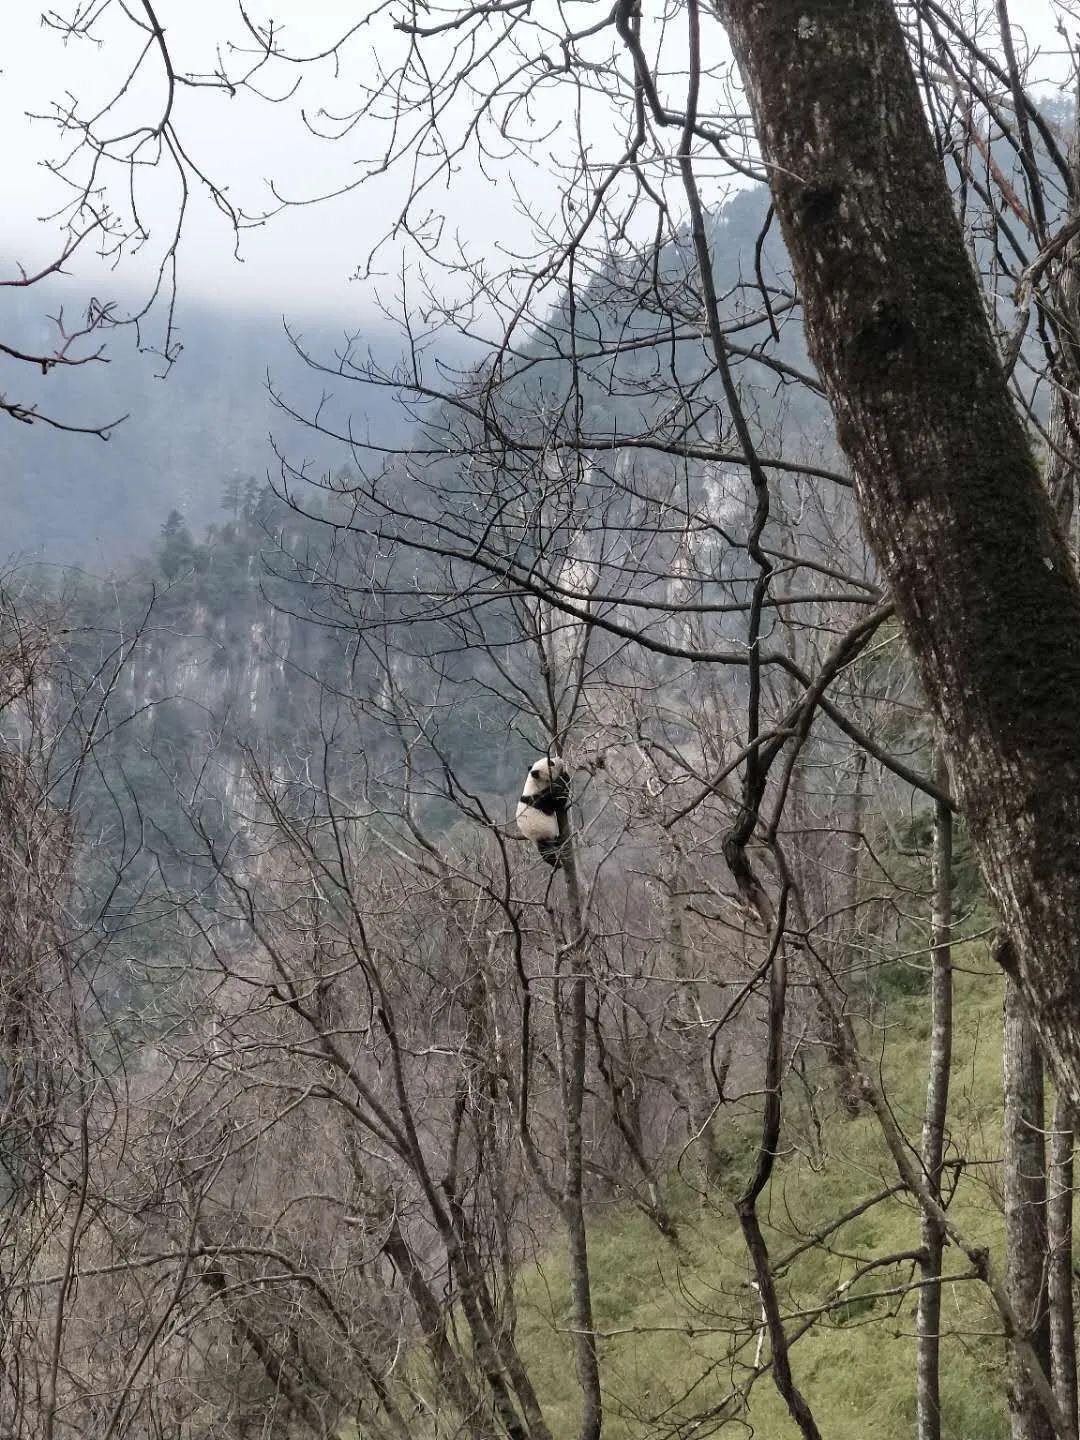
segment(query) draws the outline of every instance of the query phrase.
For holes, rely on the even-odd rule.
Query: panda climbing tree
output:
[[[519,833],[525,838],[534,842],[542,859],[555,868],[561,867],[562,840],[566,837],[566,818],[570,800],[569,768],[562,759],[540,757],[530,767],[516,811],[516,822]]]

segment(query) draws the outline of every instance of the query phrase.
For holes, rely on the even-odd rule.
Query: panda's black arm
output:
[[[560,806],[552,790],[546,790],[536,795],[522,794],[521,799],[521,804],[534,809],[547,816],[551,816],[556,814]]]

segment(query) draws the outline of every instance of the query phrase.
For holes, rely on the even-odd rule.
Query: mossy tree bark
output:
[[[940,162],[932,144],[896,11],[884,0],[717,0],[743,75],[777,210],[804,301],[808,341],[853,467],[864,524],[887,577],[927,696],[939,721],[959,799],[1017,957],[1017,979],[1035,1024],[1072,1099],[1080,1099],[1080,732],[1074,698],[1080,691],[1080,586],[1021,421],[1013,408]]]

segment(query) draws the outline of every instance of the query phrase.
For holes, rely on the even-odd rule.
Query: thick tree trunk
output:
[[[1044,1075],[1038,1040],[1014,981],[1006,981],[1003,1059],[1004,1083],[1004,1179],[1007,1258],[1007,1282],[1013,1306],[1046,1374],[1050,1374],[1050,1332],[1047,1287],[1047,1200],[1044,1125]],[[1013,1356],[1010,1386],[1010,1405],[1013,1440],[1053,1440],[1054,1430],[1035,1397],[1030,1376],[1017,1358]]]
[[[939,720],[960,801],[1017,957],[1018,982],[1069,1095],[1080,1100],[1080,731],[1074,712],[1080,685],[1080,587],[1021,422],[1011,403],[940,162],[934,152],[896,13],[886,0],[717,0],[747,87],[775,203],[804,300],[808,341],[836,418],[839,438],[852,461],[864,522],[888,579],[926,693]]]
[[[933,905],[931,939],[931,1041],[926,1103],[923,1123],[921,1156],[928,1186],[939,1203],[952,1052],[952,979],[951,950],[952,904],[952,813],[947,805],[939,801],[936,807],[933,861]],[[927,1283],[919,1292],[917,1323],[916,1400],[918,1440],[941,1440],[940,1367],[941,1284]],[[923,1280],[941,1280],[945,1232],[935,1216],[924,1211],[922,1219]],[[936,776],[938,785],[947,789],[948,774],[939,759]]]

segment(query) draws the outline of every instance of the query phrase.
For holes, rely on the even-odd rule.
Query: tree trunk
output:
[[[930,1192],[941,1203],[941,1180],[952,1049],[952,979],[951,956],[952,897],[952,815],[948,806],[940,802],[936,805],[933,859],[933,905],[931,939],[931,1043],[926,1103],[922,1135],[922,1162]],[[927,1284],[919,1292],[917,1323],[916,1397],[918,1440],[941,1440],[940,1369],[941,1276],[945,1234],[936,1217],[924,1210],[922,1220],[922,1279],[940,1282]],[[940,787],[947,788],[947,772],[939,757],[936,778]]]
[[[1050,1142],[1047,1212],[1048,1246],[1048,1290],[1050,1313],[1052,1383],[1059,1406],[1076,1432],[1078,1415],[1076,1343],[1073,1288],[1073,1154],[1076,1111],[1060,1090],[1056,1095]],[[1062,272],[1056,292],[1063,360],[1051,399],[1048,429],[1051,445],[1047,461],[1046,485],[1067,537],[1071,538],[1077,495],[1077,462],[1080,455],[1080,409],[1075,396],[1080,383],[1080,241],[1074,237],[1064,251]],[[1080,215],[1080,109],[1073,119],[1068,158],[1075,188],[1068,207],[1067,219],[1074,222]]]
[[[757,1210],[757,1201],[771,1179],[779,1146],[782,1116],[782,1085],[784,1065],[784,1032],[787,998],[787,967],[783,944],[789,890],[785,887],[780,896],[778,917],[769,957],[771,962],[768,1025],[768,1044],[765,1063],[762,1125],[755,1170],[744,1192],[736,1202],[736,1211],[753,1266],[763,1322],[771,1344],[773,1382],[805,1440],[821,1440],[820,1432],[807,1400],[795,1382],[790,1363],[789,1344],[773,1267]]]
[[[886,575],[927,696],[938,718],[960,801],[1017,957],[1018,983],[1069,1095],[1080,1100],[1080,730],[1073,711],[1080,688],[1080,586],[1023,427],[1012,405],[940,162],[934,151],[897,16],[885,0],[717,0],[747,87],[775,203],[804,301],[808,341],[836,418],[839,439],[852,460],[863,519]]]
[[[1044,1076],[1038,1040],[1014,981],[1006,981],[1003,1063],[1004,1071],[1004,1169],[1007,1264],[1007,1282],[1014,1309],[1046,1373],[1050,1374],[1050,1332],[1047,1287],[1046,1157],[1044,1135]],[[1010,1404],[1013,1440],[1053,1440],[1054,1430],[1033,1394],[1030,1376],[1016,1357],[1011,1361]]]
[[[560,836],[563,873],[567,891],[568,933],[563,955],[572,972],[568,981],[557,981],[556,1001],[563,1018],[562,1087],[565,1163],[562,1194],[562,1212],[567,1234],[576,1366],[582,1397],[579,1440],[599,1440],[602,1428],[602,1398],[592,1306],[586,1223],[583,1199],[583,1144],[582,1121],[587,1053],[586,966],[584,912],[578,879],[575,847],[566,812],[560,812]]]
[[[395,1220],[389,1226],[383,1246],[384,1252],[403,1281],[413,1303],[429,1355],[440,1387],[455,1406],[463,1422],[463,1432],[473,1440],[494,1440],[495,1431],[484,1405],[473,1387],[447,1334],[446,1318],[438,1301],[420,1270]]]
[[[1076,398],[1080,385],[1080,238],[1075,237],[1066,245],[1056,291],[1059,338],[1061,353],[1050,404],[1048,431],[1050,444],[1047,460],[1046,486],[1067,538],[1071,533],[1077,493],[1076,459],[1080,452],[1080,404]],[[1079,109],[1074,117],[1070,138],[1068,158],[1074,188],[1065,217],[1066,223],[1075,223],[1080,216],[1080,113]]]
[[[1077,1369],[1073,1285],[1073,1157],[1075,1118],[1073,1109],[1060,1093],[1056,1098],[1051,1136],[1047,1212],[1048,1244],[1048,1289],[1050,1313],[1052,1381],[1060,1408],[1071,1420],[1074,1434],[1077,1428]]]

